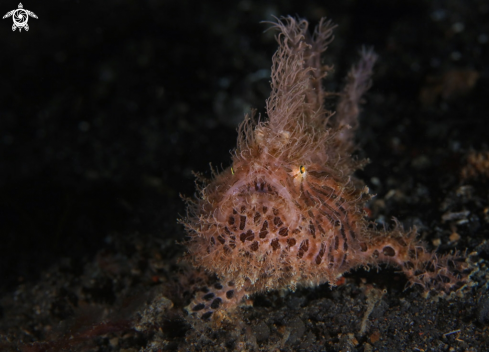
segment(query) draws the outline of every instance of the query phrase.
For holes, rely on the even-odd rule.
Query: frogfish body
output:
[[[344,89],[339,95],[336,112],[324,108],[324,100],[328,93],[323,90],[321,83],[333,67],[322,65],[321,56],[332,40],[333,24],[322,19],[313,34],[309,34],[307,21],[287,17],[272,24],[279,32],[277,39],[279,47],[273,58],[271,77],[271,95],[266,104],[268,120],[261,120],[247,115],[238,130],[239,135],[231,166],[199,186],[199,198],[189,202],[187,217],[182,220],[189,236],[187,258],[195,266],[216,274],[220,281],[198,293],[187,309],[208,319],[215,310],[235,308],[243,298],[254,293],[286,288],[293,290],[298,286],[316,286],[323,283],[334,284],[346,272],[359,267],[370,267],[385,263],[401,268],[411,284],[419,284],[426,288],[448,291],[464,284],[469,276],[461,274],[466,268],[457,256],[447,255],[438,257],[416,239],[416,230],[405,231],[398,225],[391,231],[379,230],[369,224],[364,211],[366,203],[371,197],[368,188],[352,174],[367,162],[352,158],[351,153],[355,150],[354,133],[358,126],[361,96],[368,90],[373,67],[377,57],[372,50],[361,50],[360,61],[349,71]]]

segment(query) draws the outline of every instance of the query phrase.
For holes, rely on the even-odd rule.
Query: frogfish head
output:
[[[300,158],[282,148],[275,148],[273,143],[264,144],[256,140],[246,148],[238,149],[233,158],[233,164],[201,188],[201,197],[194,204],[186,225],[191,238],[188,244],[189,258],[194,264],[217,274],[221,279],[232,280],[239,287],[249,287],[253,292],[273,289],[285,286],[294,289],[297,284],[304,284],[309,279],[302,273],[313,273],[321,267],[328,261],[338,269],[344,259],[343,253],[327,258],[326,249],[341,245],[334,237],[344,217],[347,202],[343,196],[361,198],[362,193],[353,186],[345,187],[349,182],[339,173],[329,169],[310,158]],[[335,270],[331,270],[331,281],[337,275]]]

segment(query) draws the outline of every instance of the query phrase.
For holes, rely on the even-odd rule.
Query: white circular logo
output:
[[[24,27],[25,25],[28,21],[28,15],[25,9],[16,9],[12,16],[14,23],[18,27]]]
[[[28,21],[29,17],[38,18],[34,13],[28,10],[24,9],[22,3],[19,3],[18,8],[9,12],[5,15],[4,14],[3,19],[7,18],[8,17],[12,17],[13,19],[13,23],[12,30],[14,31],[18,28],[20,33],[23,27],[27,32],[29,30]]]

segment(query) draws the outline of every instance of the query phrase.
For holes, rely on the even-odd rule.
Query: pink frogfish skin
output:
[[[417,229],[406,231],[398,224],[390,231],[377,229],[369,223],[364,210],[371,196],[366,185],[352,174],[368,162],[351,158],[356,146],[354,140],[362,96],[370,86],[373,67],[377,57],[373,50],[362,49],[358,63],[349,71],[344,88],[340,93],[335,112],[325,109],[324,100],[329,93],[323,90],[322,81],[333,68],[322,63],[321,56],[331,43],[334,25],[323,18],[311,35],[306,20],[287,17],[271,24],[279,31],[276,37],[279,47],[272,59],[271,80],[271,94],[266,103],[267,120],[247,116],[239,126],[237,146],[232,155],[232,165],[209,180],[198,183],[199,198],[188,200],[188,214],[182,221],[188,234],[186,258],[195,266],[217,275],[219,282],[199,291],[187,310],[208,320],[217,309],[233,309],[246,297],[253,294],[278,289],[316,286],[328,282],[332,287],[343,274],[359,267],[376,267],[383,263],[397,267],[404,272],[410,285],[418,284],[426,289],[447,292],[460,288],[469,281],[468,264],[457,254],[438,256],[417,239]]]

